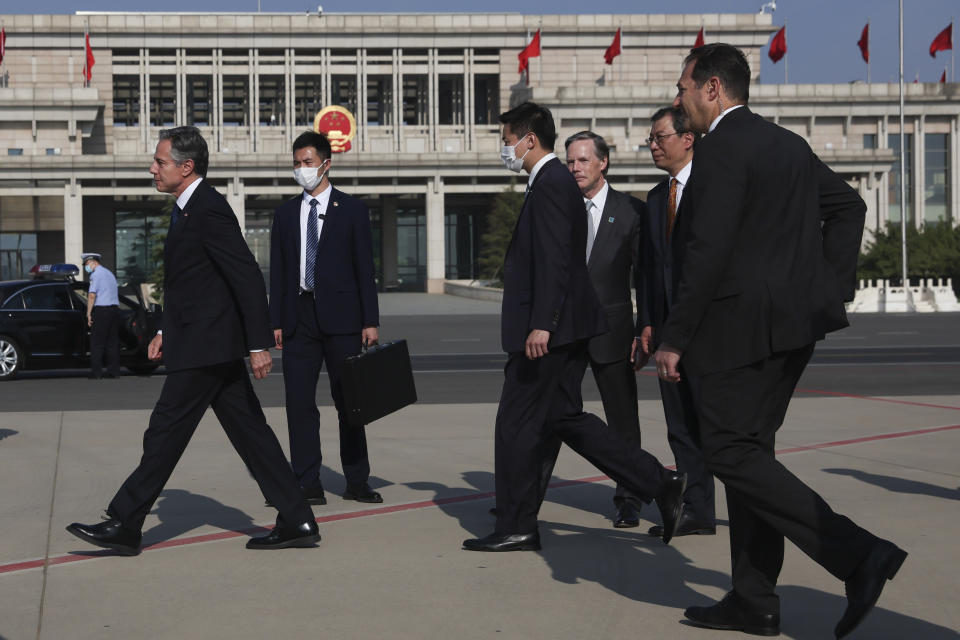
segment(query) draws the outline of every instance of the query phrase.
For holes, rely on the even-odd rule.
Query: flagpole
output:
[[[784,68],[785,72],[784,77],[784,84],[788,84],[788,59],[789,55],[788,50],[784,53],[784,61],[785,65]],[[785,19],[783,28],[784,30],[784,39],[786,39],[786,32],[785,30],[787,25],[787,21]]]
[[[542,53],[543,49],[542,36],[542,18],[541,16],[538,28],[538,32],[540,36],[540,55],[537,57],[541,60],[538,63],[538,86],[542,87],[543,85],[542,79],[543,57]]]
[[[869,30],[870,21],[868,17],[867,30],[867,49],[868,53],[867,60],[867,83],[870,84],[871,82],[871,73],[869,56],[870,44],[870,28]]]
[[[900,133],[899,137],[900,155],[900,201],[901,237],[902,278],[906,299],[907,309],[912,311],[912,301],[908,277],[907,248],[907,226],[905,172],[905,97],[903,51],[903,0],[899,0],[899,99],[900,103],[899,120]]]

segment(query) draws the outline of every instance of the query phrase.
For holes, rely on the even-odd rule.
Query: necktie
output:
[[[180,207],[175,203],[172,211],[170,225],[171,231],[173,227],[178,221],[181,216],[182,211]]]
[[[666,226],[666,240],[669,242],[675,220],[677,207],[677,186],[678,182],[675,178],[671,178],[670,181]]]
[[[315,276],[316,260],[318,245],[318,212],[317,207],[319,203],[316,199],[309,200],[310,210],[308,216],[305,251],[305,271],[304,275],[305,289],[313,291],[315,283]]]
[[[585,204],[587,216],[587,231],[586,254],[586,260],[589,261],[596,235],[596,227],[592,213],[592,209],[596,206],[593,201],[587,200]]]

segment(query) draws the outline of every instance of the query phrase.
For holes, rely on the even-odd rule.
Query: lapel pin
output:
[[[608,220],[609,223],[613,223],[615,219],[614,217],[609,217]]]
[[[338,205],[340,204],[336,201],[335,201],[332,203],[334,207],[340,206]]]

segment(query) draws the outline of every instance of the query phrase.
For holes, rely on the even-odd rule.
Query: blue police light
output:
[[[56,264],[35,265],[30,271],[34,278],[43,278],[47,277],[54,278],[72,278],[81,273],[77,265],[65,263],[58,263]]]

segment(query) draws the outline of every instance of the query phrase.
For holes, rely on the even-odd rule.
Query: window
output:
[[[8,155],[11,156],[22,156],[23,154],[23,148],[8,148]]]
[[[40,311],[41,310],[72,310],[73,308],[69,293],[65,287],[59,286],[37,286],[28,288],[22,292],[24,306],[28,310]]]
[[[223,76],[223,125],[228,126],[245,126],[248,122],[248,76]]]
[[[439,125],[461,125],[464,121],[464,79],[462,75],[440,75],[438,81],[438,111]]]
[[[342,106],[355,115],[358,121],[362,122],[362,118],[357,112],[357,84],[356,77],[352,75],[348,76],[340,75],[336,75],[331,77],[332,97],[332,104]]]
[[[176,116],[176,85],[175,76],[170,76],[149,76],[149,82],[150,100],[149,105],[150,113],[149,117],[151,126],[174,126]]]
[[[322,99],[322,82],[319,76],[303,77],[297,76],[295,82],[294,98],[295,102],[295,120],[297,125],[312,126],[316,114],[323,108]]]
[[[194,126],[211,126],[212,90],[212,76],[187,76],[187,123]]]
[[[499,76],[495,74],[479,74],[474,76],[474,124],[496,124],[498,115],[500,111]]]
[[[155,278],[158,263],[162,261],[163,244],[169,224],[169,214],[154,208],[143,207],[132,210],[117,210],[115,216],[116,276],[118,280],[137,283],[149,281]],[[136,205],[136,201],[127,204]]]
[[[950,201],[949,182],[949,139],[948,134],[925,134],[924,141],[925,150],[924,159],[925,172],[924,179],[924,210],[923,219],[926,224],[949,221],[949,214],[948,205]]]
[[[863,134],[863,148],[866,150],[877,149],[877,134]]]
[[[392,77],[383,75],[372,75],[367,77],[367,88],[366,123],[373,125],[387,125],[392,124]]]
[[[259,102],[258,109],[260,125],[269,126],[284,124],[285,112],[285,84],[283,76],[276,75],[259,76]]]
[[[113,96],[114,126],[123,126],[130,127],[139,125],[140,97],[140,88],[139,77],[135,75],[114,75],[113,80]]]
[[[27,276],[29,271],[38,261],[37,250],[37,233],[0,233],[0,280],[9,280],[22,278]]]
[[[426,125],[428,118],[428,87],[427,76],[422,75],[403,76],[402,107],[402,123],[408,125]]]
[[[889,199],[889,218],[891,222],[899,223],[901,219],[900,202],[900,179],[901,175],[900,134],[888,134],[888,147],[893,150],[895,159],[893,166],[890,172],[888,199]],[[913,221],[913,185],[912,174],[913,168],[912,155],[913,134],[906,134],[904,141],[905,149],[905,161],[906,171],[904,175],[906,190],[906,218],[908,222]]]

